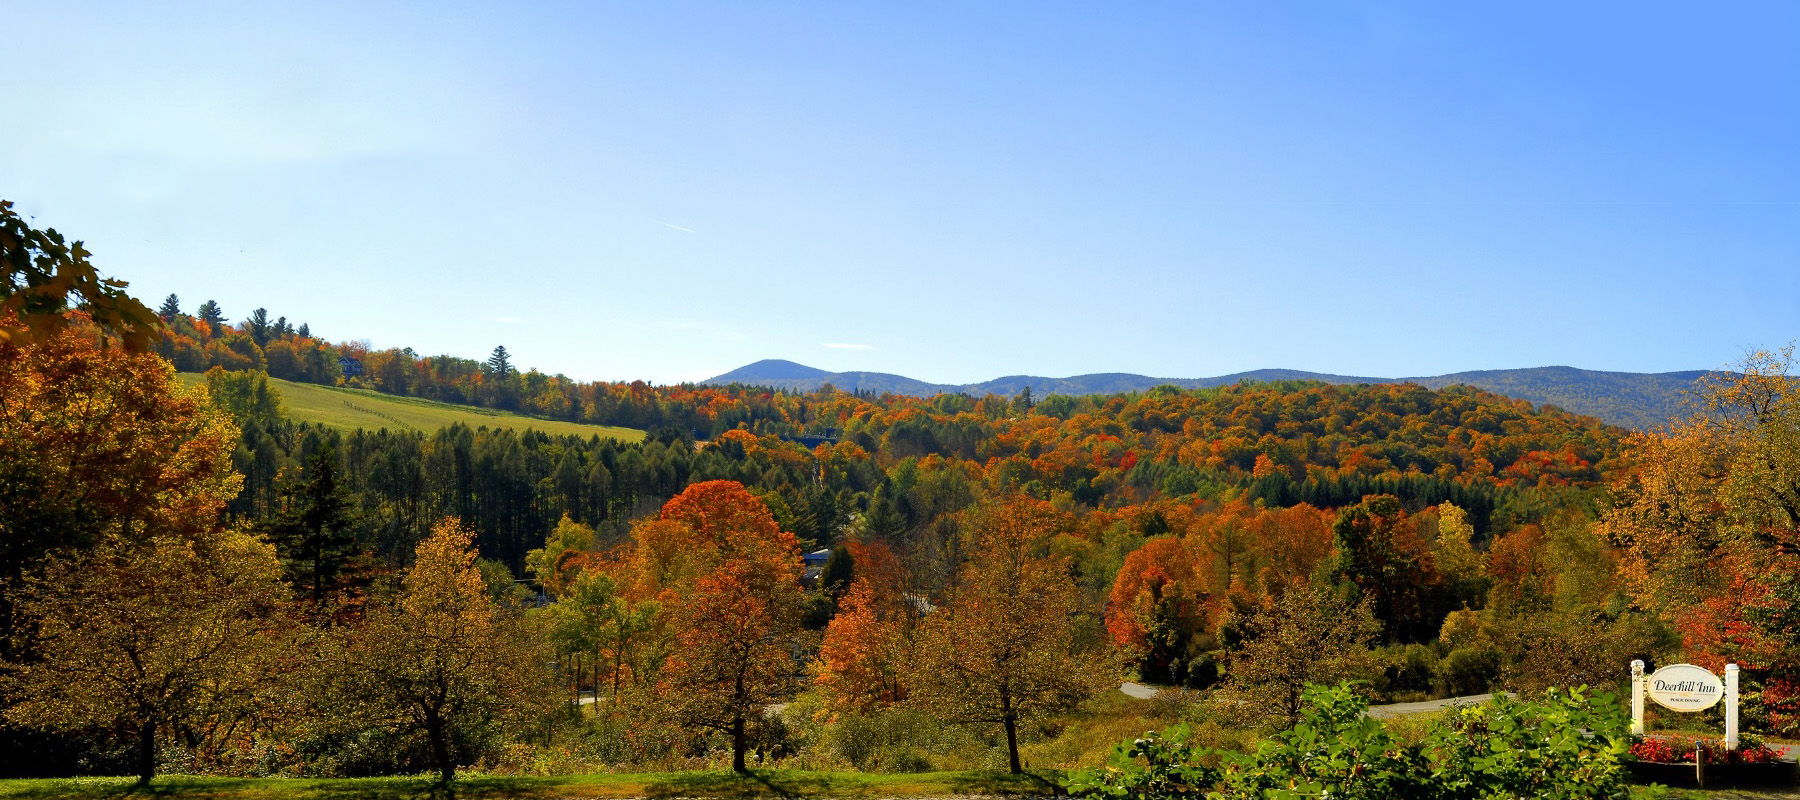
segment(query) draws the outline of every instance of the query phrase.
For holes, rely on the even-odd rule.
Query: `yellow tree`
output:
[[[113,544],[82,554],[52,560],[42,574],[28,583],[19,609],[37,625],[36,658],[6,665],[13,671],[4,679],[9,693],[22,699],[5,712],[8,720],[27,726],[62,730],[96,726],[131,730],[137,737],[140,780],[147,783],[155,773],[158,731],[178,731],[191,740],[205,741],[230,729],[269,698],[281,643],[272,616],[285,597],[278,560],[269,544],[244,534],[226,533],[201,542],[169,535],[141,545]]]
[[[452,781],[458,761],[470,754],[452,751],[455,731],[507,719],[524,719],[549,707],[553,690],[547,671],[548,655],[520,615],[494,602],[475,563],[471,532],[453,519],[445,519],[418,545],[413,566],[405,574],[399,594],[389,602],[371,605],[361,626],[343,631],[329,656],[329,687],[350,721],[424,733],[442,782]]]
[[[976,528],[966,549],[972,556],[961,570],[945,604],[921,622],[906,683],[914,698],[947,720],[1002,725],[1007,740],[1010,771],[1023,772],[1016,741],[1019,722],[1075,706],[1117,679],[1117,663],[1101,641],[1100,629],[1081,601],[1081,591],[1069,574],[1067,559],[1049,554],[1049,541],[1054,529],[1053,511],[1035,501],[1019,500],[991,510]]]
[[[1290,725],[1299,719],[1302,708],[1302,692],[1307,684],[1328,684],[1347,679],[1364,679],[1372,676],[1378,666],[1370,647],[1380,627],[1371,610],[1369,600],[1353,605],[1335,596],[1328,588],[1301,583],[1284,589],[1277,597],[1267,598],[1246,622],[1244,641],[1228,658],[1228,693],[1243,701],[1245,710],[1269,709]]]
[[[95,329],[78,325],[55,332],[38,331],[27,340],[0,341],[0,660],[27,661],[34,659],[30,623],[19,618],[14,604],[25,596],[25,580],[41,571],[52,554],[67,556],[100,545],[124,547],[167,535],[198,541],[217,532],[220,509],[236,494],[241,479],[230,468],[238,434],[227,417],[210,407],[202,390],[182,390],[167,363],[152,354],[136,354],[105,344]],[[0,725],[0,763],[17,764],[27,750],[25,733]],[[0,686],[0,709],[26,698]]]

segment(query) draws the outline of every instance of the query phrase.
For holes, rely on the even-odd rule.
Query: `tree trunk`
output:
[[[141,723],[139,749],[139,785],[148,785],[154,777],[156,764],[155,739],[155,721],[146,720]]]
[[[439,767],[440,783],[447,785],[454,781],[455,765],[449,752],[448,735],[445,723],[436,713],[427,713],[425,721],[434,759]]]
[[[732,726],[733,748],[733,770],[741,775],[748,772],[745,759],[745,754],[747,747],[747,739],[745,731],[745,723],[741,713],[734,718]]]
[[[1016,715],[1008,714],[1002,719],[1007,739],[1009,759],[1009,766],[1011,774],[1022,774],[1022,767],[1019,755],[1016,730]]]

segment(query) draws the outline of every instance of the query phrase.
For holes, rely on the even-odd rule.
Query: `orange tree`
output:
[[[16,580],[47,554],[63,547],[84,548],[108,541],[140,541],[159,535],[194,537],[216,529],[219,510],[237,491],[242,479],[232,472],[230,459],[238,435],[228,418],[210,406],[203,391],[181,389],[167,363],[150,354],[130,354],[105,346],[92,328],[75,328],[22,345],[0,342],[0,509],[0,580]],[[13,631],[0,619],[0,635]]]
[[[793,534],[781,530],[766,505],[734,481],[709,481],[691,485],[665,505],[657,519],[636,526],[628,562],[638,596],[654,596],[663,610],[667,651],[653,690],[661,713],[678,724],[722,732],[731,738],[734,770],[745,772],[749,724],[760,717],[762,708],[795,690],[803,595],[798,545]]]
[[[1018,499],[989,511],[976,527],[965,549],[971,554],[943,606],[922,621],[906,683],[916,699],[950,721],[1000,724],[1006,734],[1010,771],[1023,772],[1016,741],[1019,722],[1075,706],[1117,678],[1116,665],[1069,572],[1067,560],[1048,553],[1055,515],[1046,504]]]

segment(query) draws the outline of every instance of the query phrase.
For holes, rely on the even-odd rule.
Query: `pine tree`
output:
[[[159,308],[158,315],[166,322],[172,322],[175,317],[181,314],[179,298],[176,294],[172,293],[165,300]]]
[[[216,327],[224,323],[226,318],[220,306],[214,301],[209,299],[202,304],[197,310],[197,318],[211,326]]]
[[[308,462],[305,481],[289,493],[287,512],[270,525],[271,538],[275,540],[291,583],[306,590],[315,606],[337,591],[341,577],[357,554],[355,538],[351,529],[352,511],[349,491],[339,482],[336,452],[329,445],[317,450]]]
[[[508,352],[504,346],[497,346],[486,363],[487,369],[499,380],[505,380],[513,371]]]
[[[270,324],[267,310],[263,308],[257,308],[252,313],[247,322],[252,338],[259,347],[266,345],[270,332]]]
[[[306,323],[301,323],[296,332],[299,337],[306,338],[311,338],[310,326]]]

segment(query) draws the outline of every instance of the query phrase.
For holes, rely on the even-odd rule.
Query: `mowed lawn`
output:
[[[980,772],[888,774],[754,770],[746,777],[727,772],[698,772],[537,777],[472,776],[459,778],[448,790],[426,777],[343,779],[245,779],[174,776],[158,777],[149,787],[139,787],[132,778],[0,780],[0,798],[120,798],[131,797],[202,798],[206,800],[343,800],[368,797],[377,800],[528,798],[534,800],[556,798],[716,798],[720,800],[815,799],[912,798],[966,796],[1003,797],[1047,797],[1061,794],[1055,773],[1043,776]]]
[[[285,415],[294,420],[320,424],[347,432],[358,429],[416,430],[430,433],[459,422],[472,427],[532,429],[551,435],[601,436],[631,442],[641,441],[645,432],[636,429],[541,419],[497,410],[382,394],[371,390],[320,386],[270,378],[270,385],[279,391]],[[178,378],[186,385],[204,384],[205,376],[199,373],[178,373]]]

